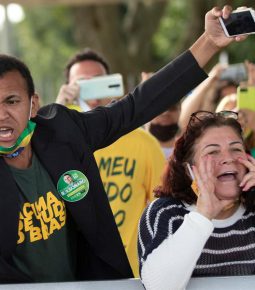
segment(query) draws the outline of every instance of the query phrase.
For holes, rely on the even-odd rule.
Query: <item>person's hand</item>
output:
[[[221,74],[228,66],[229,65],[225,64],[217,63],[211,70],[208,74],[209,76],[210,77],[217,80],[220,78]]]
[[[232,10],[231,6],[226,5],[222,10],[220,8],[216,7],[215,7],[206,14],[205,19],[205,32],[207,36],[214,45],[218,48],[222,48],[228,46],[231,42],[236,41],[241,41],[247,38],[247,36],[243,36],[227,37],[224,32],[219,21],[219,17],[224,17],[222,18],[227,19],[232,11]],[[244,10],[244,7],[240,8]]]
[[[78,103],[79,95],[79,90],[80,92],[79,85],[76,83],[72,83],[74,84],[66,84],[62,85],[58,94],[56,101],[56,103],[61,104],[66,106],[69,105],[76,103],[76,104]]]
[[[234,202],[231,200],[221,200],[216,196],[215,191],[215,184],[216,178],[213,173],[214,173],[213,159],[209,156],[203,156],[200,161],[198,165],[192,167],[195,177],[197,183],[198,189],[199,194],[197,200],[197,211],[209,219],[213,219],[226,208]]]
[[[247,160],[243,158],[238,158],[238,161],[245,166],[248,170],[248,171],[243,178],[243,179],[240,184],[240,188],[241,187],[243,191],[248,191],[250,188],[255,186],[255,159],[251,156],[247,154]]]
[[[190,48],[190,50],[197,62],[200,67],[203,68],[213,56],[217,53],[224,47],[228,46],[231,42],[244,40],[247,37],[245,36],[227,37],[224,32],[219,20],[219,17],[228,18],[232,10],[231,6],[225,6],[222,10],[215,6],[213,9],[206,13],[205,18],[205,30],[203,34],[198,38]]]
[[[141,83],[142,83],[150,78],[154,73],[152,72],[142,72],[141,75]]]

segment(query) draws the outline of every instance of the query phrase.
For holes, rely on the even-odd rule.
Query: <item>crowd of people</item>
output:
[[[155,73],[142,73],[142,82],[122,99],[104,98],[86,101],[80,97],[79,81],[110,74],[110,67],[106,60],[95,51],[86,49],[73,56],[65,67],[66,83],[61,86],[55,103],[40,107],[39,100],[29,68],[20,60],[12,56],[0,55],[0,171],[2,183],[0,210],[0,283],[49,282],[115,279],[140,277],[146,289],[185,289],[190,278],[198,276],[249,275],[255,272],[254,241],[255,206],[253,197],[255,185],[255,112],[248,108],[238,108],[238,88],[255,86],[254,64],[246,62],[249,80],[240,84],[233,80],[221,80],[221,74],[227,68],[217,64],[207,76],[203,68],[214,55],[233,42],[245,41],[245,36],[226,37],[219,23],[219,17],[228,18],[232,10],[228,5],[222,9],[214,8],[205,14],[205,30],[189,49]]]

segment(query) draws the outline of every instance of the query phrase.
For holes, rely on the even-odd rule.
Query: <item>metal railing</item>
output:
[[[144,288],[140,280],[141,279],[129,279],[125,280],[103,281],[79,282],[50,283],[42,283],[20,284],[10,284],[0,285],[0,290],[66,290],[144,290]],[[241,290],[255,290],[255,275],[253,276],[242,276],[220,277],[196,278],[192,278],[187,286],[186,290]]]

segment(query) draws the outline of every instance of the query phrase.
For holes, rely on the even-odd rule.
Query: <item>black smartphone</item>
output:
[[[248,8],[244,10],[235,10],[231,13],[229,18],[224,20],[221,16],[219,19],[223,29],[227,37],[233,37],[238,35],[247,34],[254,34],[255,32],[255,12],[252,8]]]

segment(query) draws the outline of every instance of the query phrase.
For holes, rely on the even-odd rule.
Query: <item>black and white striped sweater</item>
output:
[[[211,235],[209,231],[208,238],[205,239],[205,244],[199,251],[198,259],[193,269],[192,276],[215,276],[246,275],[255,274],[255,212],[247,212],[241,205],[233,216],[225,220],[212,220],[213,228]],[[181,202],[172,198],[161,198],[156,200],[146,208],[141,218],[139,228],[139,235],[138,250],[141,270],[149,255],[163,243],[163,241],[170,237],[174,237],[176,232],[183,224],[184,216],[188,214],[196,208],[185,205]],[[178,259],[180,253],[176,252],[176,248],[183,251],[190,239],[190,236],[183,236],[184,241],[183,245],[178,248],[178,244],[175,248],[175,252],[171,253],[171,259]],[[194,251],[198,250],[194,246]]]

